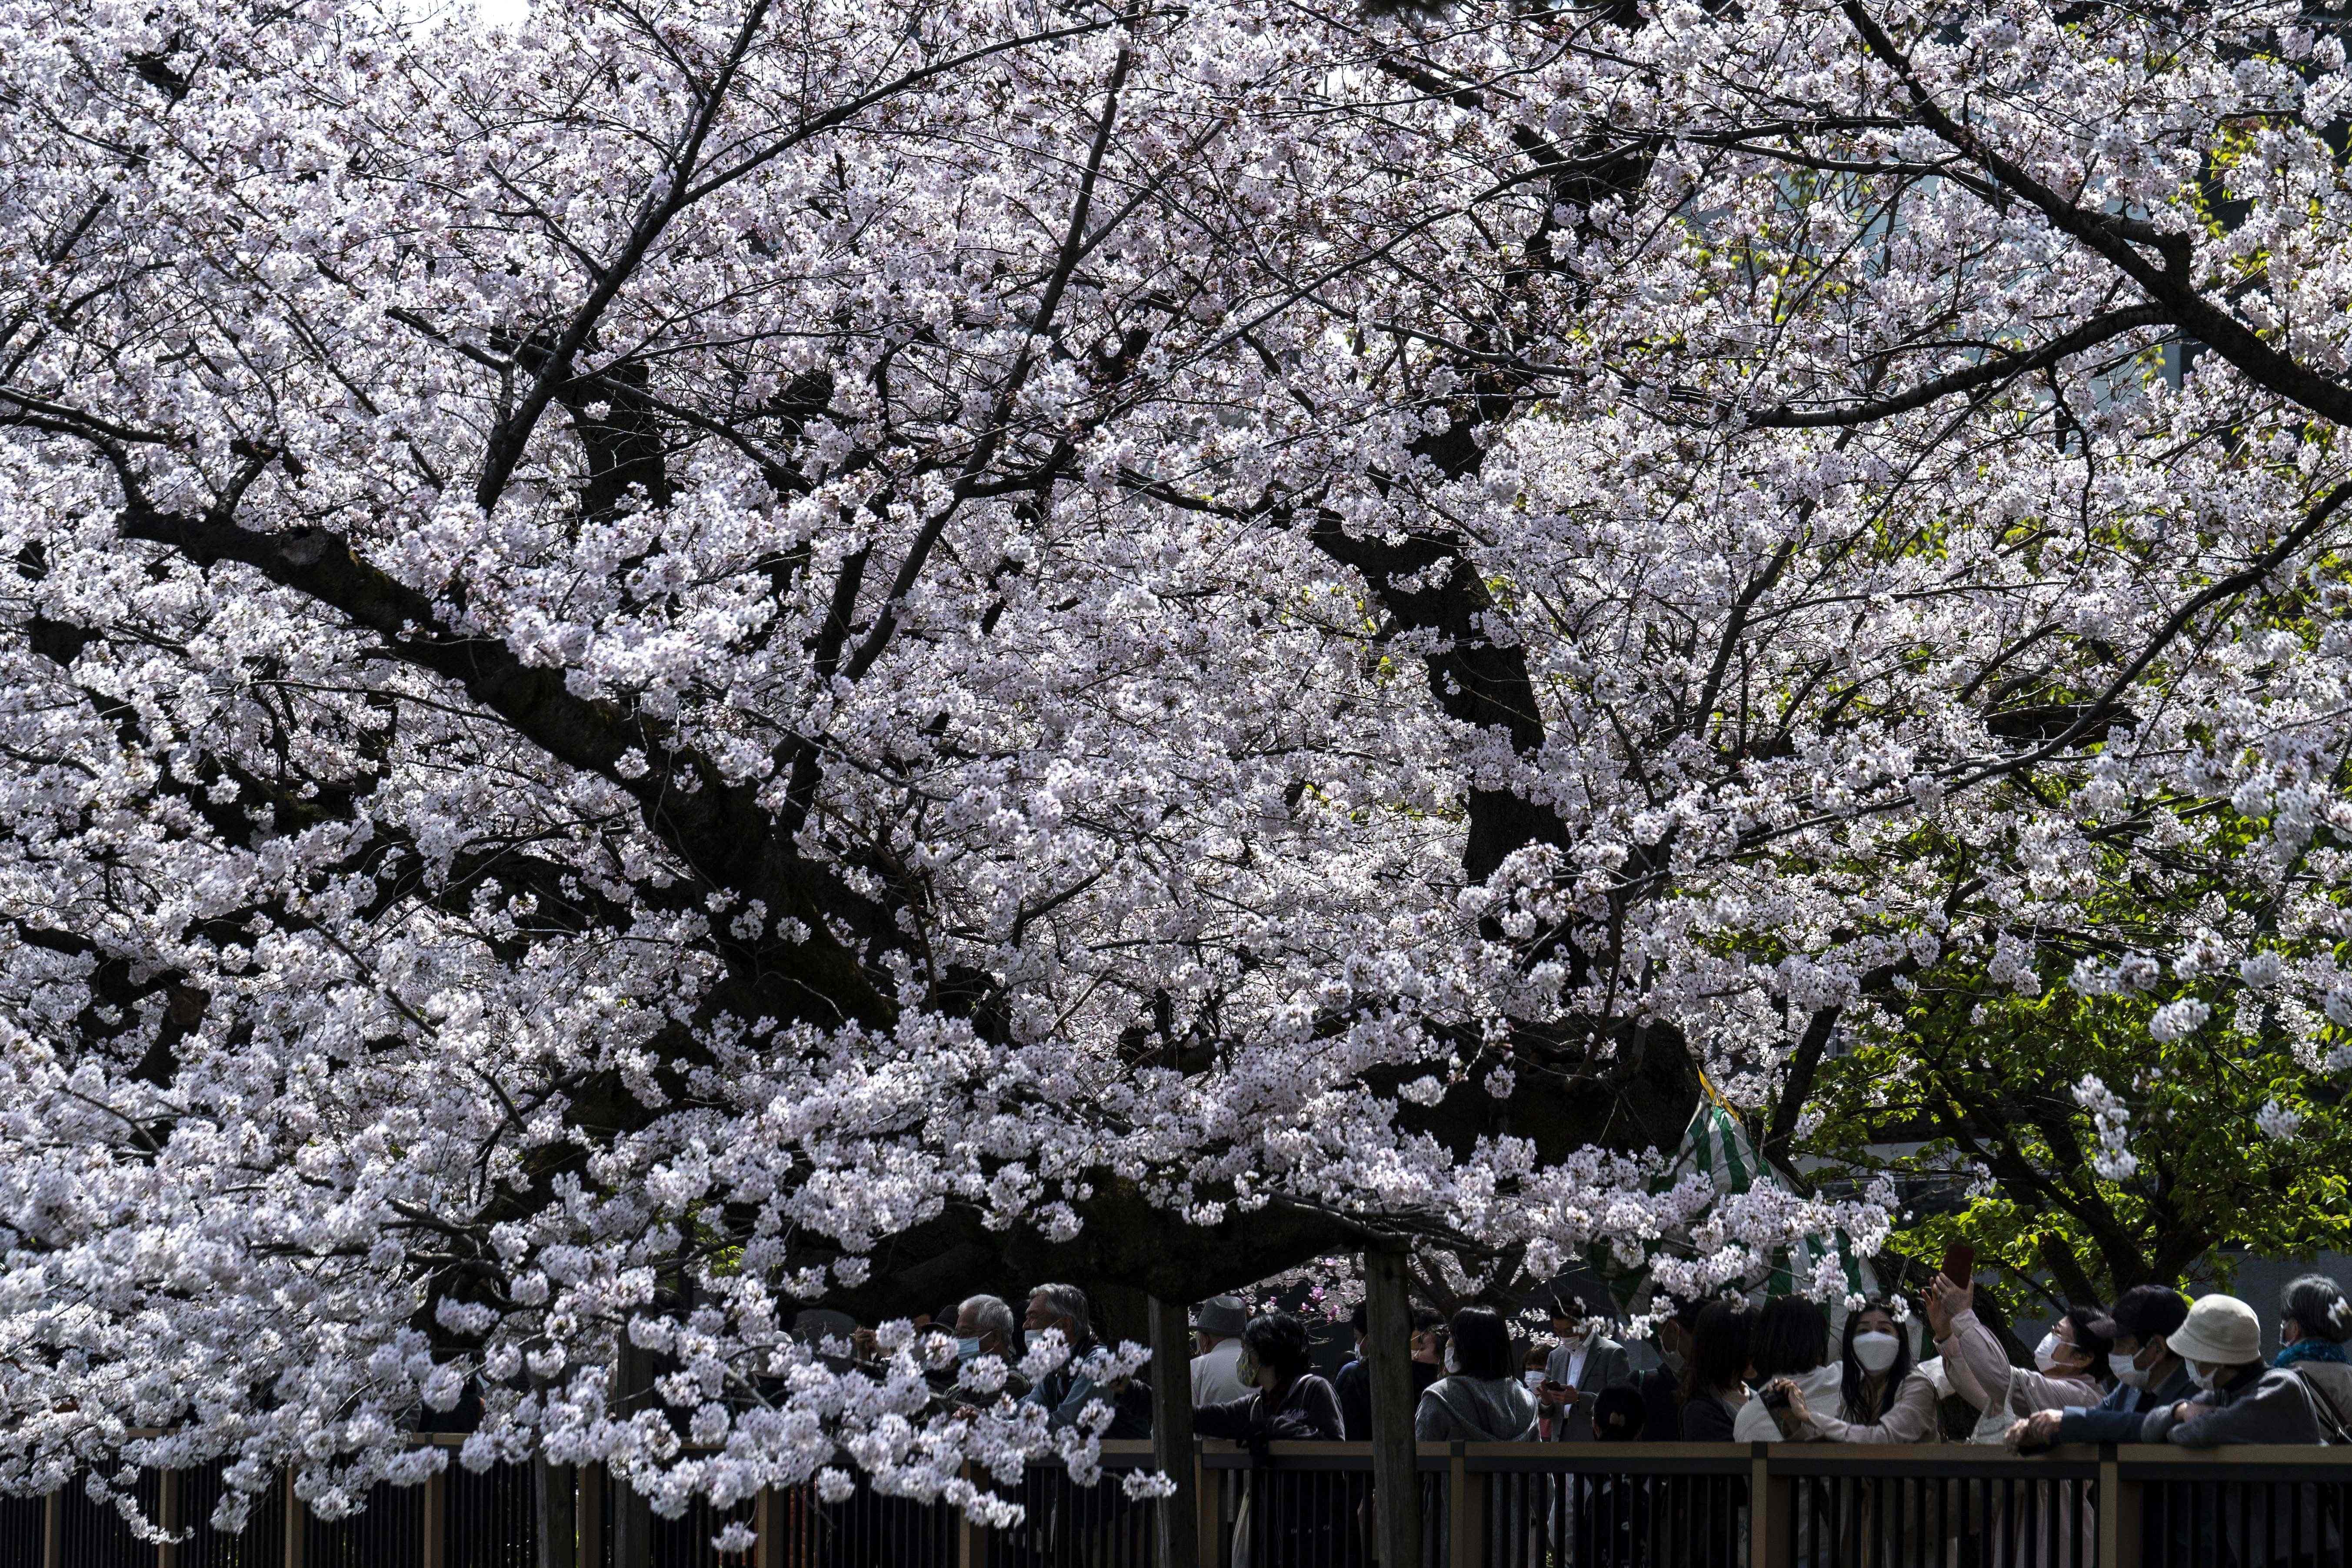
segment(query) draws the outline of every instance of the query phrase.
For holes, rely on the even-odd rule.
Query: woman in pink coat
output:
[[[2005,1394],[2009,1413],[2021,1417],[2039,1410],[2095,1405],[2105,1395],[2109,1376],[2107,1359],[2113,1342],[2093,1330],[2101,1314],[2095,1306],[2071,1306],[2035,1349],[2033,1370],[2012,1367],[1992,1332],[1979,1321],[1973,1310],[1973,1285],[1958,1285],[1938,1274],[1931,1283],[1925,1308],[1950,1386],[1980,1412]]]

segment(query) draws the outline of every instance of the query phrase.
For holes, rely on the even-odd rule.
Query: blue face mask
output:
[[[960,1337],[956,1342],[959,1363],[969,1363],[982,1354],[980,1337]]]

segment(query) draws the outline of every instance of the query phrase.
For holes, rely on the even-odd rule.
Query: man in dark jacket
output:
[[[1628,1356],[1621,1342],[1591,1328],[1583,1301],[1572,1291],[1562,1288],[1552,1295],[1548,1305],[1552,1327],[1559,1342],[1549,1356],[1544,1382],[1537,1394],[1545,1414],[1552,1419],[1552,1439],[1571,1442],[1594,1442],[1593,1403],[1603,1390],[1633,1382]]]
[[[2151,1283],[2126,1290],[2108,1315],[2093,1325],[2093,1333],[2113,1340],[2108,1364],[2116,1380],[2115,1387],[2097,1406],[2039,1411],[2015,1424],[2010,1434],[2014,1446],[2031,1448],[2055,1443],[2137,1443],[2147,1414],[2193,1397],[2199,1392],[2186,1362],[2173,1352],[2168,1338],[2179,1330],[2189,1314],[2189,1302],[2176,1290]]]
[[[2140,1441],[2203,1447],[2232,1444],[2318,1444],[2324,1438],[2312,1387],[2291,1368],[2269,1368],[2261,1358],[2262,1330],[2252,1307],[2235,1298],[2212,1294],[2200,1299],[2171,1339],[2174,1351],[2188,1362],[2202,1393],[2169,1405],[2157,1404],[2142,1420]]]
[[[1370,1405],[1368,1354],[1368,1308],[1360,1302],[1350,1313],[1349,1322],[1353,1336],[1353,1356],[1338,1370],[1333,1384],[1342,1416],[1346,1441],[1369,1441],[1370,1433]]]
[[[1680,1302],[1660,1325],[1654,1339],[1661,1355],[1661,1364],[1642,1374],[1638,1383],[1645,1414],[1639,1432],[1643,1441],[1680,1441],[1680,1391],[1682,1372],[1691,1348],[1691,1334],[1704,1300]]]
[[[1032,1336],[1048,1330],[1059,1331],[1071,1352],[1071,1359],[1042,1380],[1023,1398],[1023,1403],[1042,1406],[1047,1413],[1049,1426],[1058,1429],[1076,1423],[1089,1404],[1098,1401],[1110,1405],[1113,1421],[1100,1435],[1113,1439],[1143,1439],[1151,1436],[1151,1389],[1142,1378],[1129,1376],[1109,1388],[1099,1387],[1076,1364],[1078,1358],[1097,1347],[1091,1329],[1089,1302],[1082,1289],[1068,1284],[1048,1284],[1035,1288],[1029,1300],[1023,1328]]]

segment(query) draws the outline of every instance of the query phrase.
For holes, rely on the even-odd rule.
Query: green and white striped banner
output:
[[[1675,1164],[1665,1184],[1671,1185],[1689,1171],[1709,1177],[1719,1192],[1733,1194],[1748,1192],[1761,1167],[1751,1142],[1731,1110],[1710,1097],[1701,1100],[1683,1138]]]
[[[1738,1117],[1713,1092],[1711,1085],[1696,1107],[1664,1185],[1669,1187],[1693,1173],[1706,1177],[1721,1194],[1747,1194],[1759,1181],[1769,1186],[1780,1185],[1762,1162]],[[1801,1281],[1810,1281],[1824,1250],[1824,1237],[1807,1237],[1777,1252],[1762,1285],[1764,1296],[1790,1295]],[[1838,1256],[1849,1293],[1871,1294],[1876,1290],[1874,1272],[1855,1253],[1849,1237],[1840,1230],[1825,1240]]]

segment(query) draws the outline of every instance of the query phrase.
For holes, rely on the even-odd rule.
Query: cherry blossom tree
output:
[[[2332,847],[2341,800],[2342,247],[2335,142],[2343,51],[2282,8],[1937,14],[1811,5],[1380,15],[1270,5],[546,2],[506,30],[328,1],[252,12],[73,0],[5,12],[5,229],[0,261],[0,548],[6,552],[0,1125],[0,1484],[44,1489],[77,1468],[234,1457],[225,1523],[282,1467],[323,1514],[442,1461],[403,1430],[478,1394],[466,1460],[601,1461],[664,1510],[845,1472],[1002,1516],[968,1478],[1092,1442],[993,1399],[1001,1365],[961,1372],[974,1419],[942,1421],[906,1316],[979,1282],[1076,1277],[1191,1300],[1402,1233],[1492,1289],[1601,1247],[1698,1290],[1831,1224],[1879,1235],[1877,1206],[1655,1184],[1706,1069],[1787,1152],[1830,1039],[1955,952],[2019,990],[2142,847],[2240,822],[2243,875],[2297,891],[2208,932],[2143,932],[2115,964],[2173,965],[2173,936],[2260,968],[2318,1076],[2338,1072]],[[788,1332],[804,1305],[880,1321],[881,1362],[846,1370]]]

